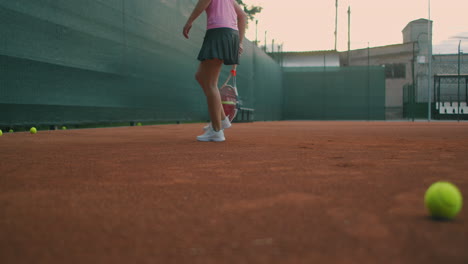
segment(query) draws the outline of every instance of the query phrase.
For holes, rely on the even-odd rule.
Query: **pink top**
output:
[[[212,0],[206,10],[207,16],[207,29],[220,28],[224,27],[227,28],[231,28],[235,30],[238,30],[237,20],[237,16],[234,5],[234,0]]]

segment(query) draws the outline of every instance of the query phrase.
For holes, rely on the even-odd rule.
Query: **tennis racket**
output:
[[[225,114],[231,122],[235,118],[237,113],[240,108],[241,104],[238,93],[236,81],[237,71],[236,72],[237,65],[233,65],[233,66],[227,79],[220,89],[220,92],[222,104]],[[232,85],[228,84],[232,78]]]

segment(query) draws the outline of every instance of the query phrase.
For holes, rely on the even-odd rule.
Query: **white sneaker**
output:
[[[197,140],[206,142],[211,141],[220,142],[225,141],[224,133],[223,130],[217,131],[218,132],[214,131],[210,126],[209,129],[205,131],[205,132],[203,135],[199,136],[197,136]]]
[[[225,119],[221,121],[221,128],[224,129],[230,128],[232,125],[228,117],[225,118]],[[206,132],[211,126],[212,128],[212,123],[211,122],[203,128]]]

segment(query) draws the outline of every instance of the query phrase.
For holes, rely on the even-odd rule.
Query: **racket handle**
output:
[[[229,81],[232,78],[230,77],[235,77],[233,78],[234,86],[236,86],[236,80],[237,70],[236,72],[237,65],[233,65],[231,70],[230,73],[231,73],[228,77],[224,83],[221,87],[222,87],[226,86]]]
[[[233,65],[231,71],[232,76],[236,76],[237,74],[237,70],[236,72],[237,65]]]

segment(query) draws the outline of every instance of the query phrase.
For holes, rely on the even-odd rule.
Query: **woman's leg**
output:
[[[224,109],[221,104],[221,120],[224,120],[226,117],[224,110]]]
[[[213,129],[217,131],[221,130],[221,120],[225,117],[221,102],[218,86],[218,81],[220,73],[222,66],[222,60],[216,59],[210,60],[205,60],[200,63],[198,70],[196,74],[196,79],[202,88],[205,94],[207,100],[208,108]]]

